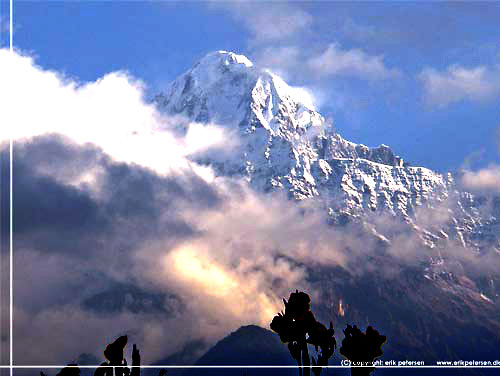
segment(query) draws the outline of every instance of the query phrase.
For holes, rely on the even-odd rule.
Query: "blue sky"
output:
[[[500,14],[500,3],[412,3],[258,2],[31,2],[14,0],[14,43],[16,48],[35,57],[38,66],[61,72],[82,82],[93,81],[112,71],[125,70],[146,83],[152,96],[208,52],[221,49],[245,54],[253,61],[280,73],[291,85],[308,87],[317,99],[317,106],[323,115],[332,115],[337,129],[347,139],[369,145],[387,144],[412,164],[426,166],[440,171],[455,170],[464,166],[476,168],[499,162],[498,131],[500,124],[500,29],[497,25]],[[8,39],[4,27],[7,17],[7,3],[3,1],[0,8],[1,47],[6,47]]]

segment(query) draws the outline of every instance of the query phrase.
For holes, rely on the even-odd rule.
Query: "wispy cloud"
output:
[[[452,65],[443,71],[439,71],[433,68],[426,68],[418,76],[423,85],[425,102],[430,106],[444,107],[452,103],[466,100],[483,102],[497,98],[500,94],[500,67],[494,67],[480,66],[468,68],[458,65]]]
[[[395,69],[388,68],[384,61],[384,57],[371,55],[360,49],[343,49],[339,44],[332,43],[321,53],[308,59],[307,64],[312,72],[319,76],[324,76],[335,75],[355,76],[372,80],[380,80],[398,76],[400,73]]]
[[[383,56],[370,55],[361,49],[345,49],[335,42],[322,49],[314,50],[300,47],[296,45],[284,46],[271,46],[263,48],[256,53],[256,60],[258,65],[268,67],[277,73],[283,75],[285,78],[291,76],[308,76],[309,80],[320,80],[329,77],[355,77],[372,81],[389,79],[399,77],[402,73],[398,70],[393,68],[389,68],[386,64]]]
[[[232,13],[234,17],[244,23],[251,33],[256,43],[284,40],[293,36],[299,32],[306,30],[313,22],[313,18],[308,12],[293,4],[285,2],[272,2],[263,4],[258,2],[240,1],[233,1],[229,2],[214,2],[213,4],[224,7]]]
[[[469,170],[465,171],[462,177],[462,183],[466,189],[469,189],[473,191],[487,192],[500,193],[500,166],[496,165],[490,165],[489,167],[475,171],[471,171]]]

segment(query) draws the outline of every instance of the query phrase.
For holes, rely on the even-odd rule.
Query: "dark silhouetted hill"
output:
[[[196,362],[196,365],[296,365],[296,363],[290,355],[287,346],[281,342],[278,336],[269,330],[253,325],[248,325],[240,328],[217,343]],[[291,369],[243,369],[191,369],[186,372],[186,376],[192,376],[201,375],[205,376],[220,375],[241,375],[246,374],[247,376],[258,375],[266,376],[269,375],[297,376],[297,371],[295,368]]]

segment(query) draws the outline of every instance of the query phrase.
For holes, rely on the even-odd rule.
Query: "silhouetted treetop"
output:
[[[121,336],[112,343],[107,345],[104,351],[104,355],[111,365],[117,364],[121,364],[124,358],[124,348],[126,347],[128,340],[127,336]]]

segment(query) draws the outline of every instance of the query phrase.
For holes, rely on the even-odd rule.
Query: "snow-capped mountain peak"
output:
[[[239,136],[239,147],[228,156],[221,158],[213,155],[195,156],[198,162],[212,165],[218,175],[244,176],[255,189],[265,192],[281,188],[294,198],[300,200],[313,198],[320,201],[334,221],[347,215],[350,219],[368,218],[373,211],[382,211],[394,216],[399,216],[414,229],[420,229],[416,224],[415,213],[419,207],[430,207],[448,198],[452,180],[426,168],[409,166],[387,146],[370,147],[345,140],[322,115],[303,102],[297,92],[280,77],[265,69],[256,66],[245,56],[225,51],[217,51],[204,57],[189,70],[172,82],[165,92],[156,98],[158,108],[167,113],[182,114],[198,122],[212,122],[229,128]],[[452,230],[443,227],[436,230],[438,234],[454,232],[458,238],[462,240],[460,220],[453,218]],[[433,234],[425,229],[421,229],[422,239],[432,247],[441,236]]]
[[[167,112],[182,113],[195,120],[202,122],[216,122],[220,124],[233,126],[244,120],[252,111],[267,128],[272,128],[272,122],[281,107],[291,116],[298,111],[300,116],[309,111],[310,104],[304,104],[296,90],[285,83],[282,79],[265,69],[256,68],[247,57],[224,51],[218,51],[207,55],[172,83],[165,93],[157,98],[162,109]],[[315,117],[319,118],[319,114],[315,113]],[[302,123],[305,118],[299,119]]]

